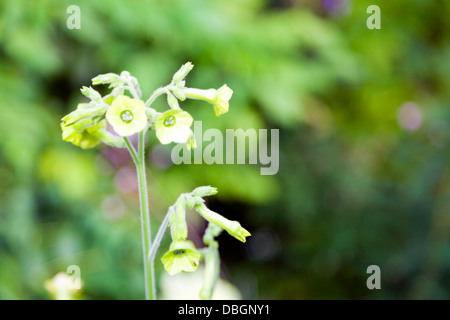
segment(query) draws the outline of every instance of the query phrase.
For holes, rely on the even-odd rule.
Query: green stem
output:
[[[158,250],[160,243],[165,231],[169,224],[170,219],[170,215],[174,212],[170,209],[173,207],[171,207],[165,217],[163,221],[153,242],[153,244],[149,253],[148,260],[153,264],[157,250]]]
[[[140,206],[141,220],[141,226],[143,245],[144,271],[145,285],[145,295],[147,300],[152,300],[156,298],[156,293],[154,277],[154,267],[153,262],[149,258],[150,249],[152,245],[150,225],[150,216],[148,202],[148,195],[146,182],[145,165],[145,142],[144,144],[145,131],[139,133],[138,150],[137,154],[136,151],[126,136],[124,139],[136,166],[138,179]]]
[[[169,86],[161,87],[155,90],[146,102],[145,105],[146,107],[150,107],[150,106],[156,98],[165,93],[168,89]]]

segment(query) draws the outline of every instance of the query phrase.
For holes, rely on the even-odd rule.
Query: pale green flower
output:
[[[226,230],[228,233],[237,239],[245,243],[247,237],[251,235],[246,229],[242,227],[238,221],[232,221],[227,219],[221,215],[209,209],[202,203],[197,203],[194,207],[197,212],[210,222],[215,224]]]
[[[192,88],[184,88],[184,92],[187,97],[193,99],[197,99],[206,101],[212,104],[215,112],[216,116],[219,116],[229,111],[229,101],[233,93],[232,89],[231,89],[226,85],[224,85],[217,90],[213,89],[207,89],[207,90]]]
[[[190,137],[192,133],[190,126],[192,125],[193,119],[190,114],[185,111],[179,110],[170,110],[158,115],[156,119],[155,124],[156,135],[159,140],[162,144],[167,144],[171,142],[182,143],[186,143]]]
[[[94,132],[100,129],[104,129],[106,126],[106,121],[102,121],[91,127],[85,129],[80,132],[80,131],[75,130],[74,125],[64,125],[63,121],[61,124],[62,134],[62,139],[65,141],[70,142],[76,146],[78,146],[83,149],[87,149],[95,147],[102,142],[91,134],[91,132]]]
[[[186,272],[193,272],[197,269],[201,255],[196,249],[192,241],[187,240],[183,241],[173,241],[169,249],[163,256],[161,259],[165,269],[170,275],[174,275],[183,271]]]
[[[145,105],[143,101],[137,99],[133,99],[127,96],[121,95],[116,98],[106,112],[106,118],[112,126],[117,134],[121,136],[130,136],[143,130],[147,124],[148,121],[145,110]]]

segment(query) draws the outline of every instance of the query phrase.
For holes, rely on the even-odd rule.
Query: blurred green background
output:
[[[181,64],[191,60],[195,67],[186,80],[189,87],[216,88],[225,83],[234,90],[229,113],[216,119],[210,105],[189,101],[182,106],[207,128],[280,129],[280,171],[274,176],[261,176],[257,165],[170,165],[171,146],[159,146],[154,136],[148,138],[148,174],[153,236],[167,209],[181,192],[188,192],[198,185],[214,185],[220,193],[208,200],[210,208],[239,222],[253,234],[244,245],[226,234],[219,236],[223,278],[236,286],[244,299],[448,299],[450,295],[450,173],[449,169],[450,117],[450,1],[285,0],[49,1],[4,0],[0,2],[0,299],[48,299],[43,283],[71,265],[80,265],[84,299],[140,299],[144,297],[138,196],[133,164],[126,150],[103,147],[85,151],[61,140],[60,118],[74,109],[79,101],[85,101],[79,90],[98,74],[126,70],[139,79],[144,97],[168,82]],[[373,3],[381,7],[381,30],[368,30],[366,8]],[[81,8],[81,29],[68,30],[66,8],[73,3]],[[366,286],[368,265],[381,267],[381,290],[369,290]],[[205,225],[193,212],[189,219],[191,239],[199,245]],[[156,261],[158,279],[164,273],[158,259],[170,242],[166,234]],[[156,100],[155,108],[167,109],[163,98]],[[164,285],[160,281],[159,292],[164,293]]]

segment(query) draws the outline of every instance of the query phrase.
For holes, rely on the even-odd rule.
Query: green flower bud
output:
[[[105,112],[105,108],[103,107],[96,107],[94,108],[90,107],[90,105],[86,103],[83,103],[78,105],[76,110],[63,117],[61,120],[65,126],[74,124],[74,123],[84,119],[96,116],[101,116]]]
[[[100,120],[100,118],[98,117],[92,117],[88,118],[82,119],[73,124],[73,128],[77,131],[81,132],[86,129],[92,127],[97,124]]]
[[[171,142],[182,143],[186,143],[192,133],[190,126],[192,125],[193,119],[190,114],[184,111],[180,110],[170,110],[158,115],[156,118],[155,125],[156,135],[159,140],[162,144],[167,144]]]
[[[203,284],[200,293],[200,298],[203,300],[211,300],[218,278],[219,280],[220,268],[220,258],[218,248],[218,244],[215,240],[205,251],[204,255],[205,259],[205,269],[204,273]]]
[[[191,88],[184,88],[184,92],[187,97],[193,99],[197,99],[206,101],[212,104],[215,111],[216,117],[229,111],[229,101],[233,93],[233,91],[226,85],[224,85],[217,90],[213,89],[207,89],[207,90]]]
[[[102,98],[100,94],[94,89],[91,87],[89,87],[83,86],[81,90],[82,94],[89,98],[89,99],[93,101],[100,102]]]
[[[112,73],[108,73],[106,74],[102,74],[97,76],[92,79],[92,83],[93,85],[104,84],[110,84],[116,82],[118,79],[119,81],[119,75]]]
[[[169,105],[172,110],[176,110],[180,109],[178,101],[176,97],[169,92],[167,94],[167,100]]]
[[[170,217],[170,221],[172,240],[175,241],[186,240],[188,233],[187,225],[186,220],[185,209],[186,203],[183,195],[177,201],[175,205],[175,209],[173,213],[172,213]]]
[[[143,101],[130,98],[127,96],[121,95],[116,98],[106,112],[106,118],[112,126],[117,134],[121,136],[130,136],[143,130],[147,124],[148,120],[146,114],[145,105]]]
[[[246,229],[241,226],[239,222],[229,220],[217,213],[208,209],[203,203],[194,205],[195,210],[207,220],[210,222],[215,224],[226,230],[228,233],[237,239],[245,243],[246,241],[246,237],[251,235]]]
[[[217,188],[209,186],[200,186],[202,187],[197,187],[197,188],[193,190],[191,194],[197,196],[201,197],[214,195],[218,193],[218,192]]]
[[[182,65],[182,67],[175,73],[173,77],[172,82],[176,83],[182,81],[193,68],[195,66],[190,62],[185,63],[187,64]]]
[[[170,275],[174,275],[183,271],[186,272],[193,272],[197,269],[201,255],[196,249],[194,245],[191,241],[186,240],[184,241],[174,241],[170,246],[169,250],[162,256],[161,260],[163,264],[165,269]]]

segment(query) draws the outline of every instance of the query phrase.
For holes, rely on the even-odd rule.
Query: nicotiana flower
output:
[[[207,90],[192,88],[184,88],[184,92],[187,98],[196,99],[207,101],[213,105],[216,116],[219,116],[229,111],[229,101],[233,93],[232,89],[231,89],[226,85],[224,85],[218,89],[207,89]]]
[[[130,136],[143,130],[147,124],[148,119],[145,110],[145,105],[143,101],[137,99],[133,99],[127,96],[121,95],[116,98],[106,112],[106,118],[112,126],[117,134],[121,136]]]
[[[105,120],[91,127],[89,127],[81,131],[76,131],[73,124],[67,126],[61,123],[62,135],[62,139],[65,141],[70,142],[76,146],[78,146],[83,149],[87,149],[95,147],[102,142],[90,134],[90,132],[93,132],[101,128],[105,128],[106,126]]]
[[[190,114],[185,111],[179,110],[170,110],[158,115],[156,119],[155,124],[156,135],[159,140],[162,144],[167,144],[171,142],[182,143],[186,143],[192,134],[190,127],[192,125],[193,119]]]
[[[123,148],[126,146],[122,138],[119,137],[106,130],[106,121],[104,120],[98,122],[91,126],[85,127],[80,130],[78,129],[80,123],[85,122],[83,120],[71,125],[65,125],[61,122],[62,135],[62,139],[84,149],[94,148],[102,142],[114,147]]]
[[[169,249],[163,256],[161,260],[164,265],[165,270],[170,274],[168,275],[174,275],[183,271],[188,272],[193,272],[197,269],[201,255],[196,249],[192,241],[187,240],[183,241],[173,241]]]
[[[209,209],[202,203],[197,203],[194,207],[197,212],[210,222],[215,224],[226,230],[228,233],[237,239],[245,243],[247,237],[251,235],[246,229],[242,227],[238,221],[232,221],[227,219],[221,215]]]

